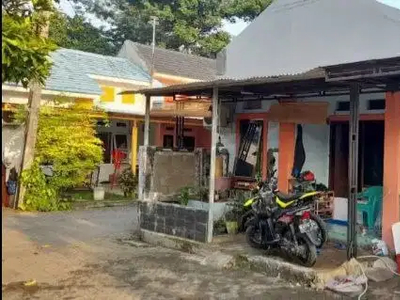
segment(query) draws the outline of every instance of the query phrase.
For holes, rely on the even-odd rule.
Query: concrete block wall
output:
[[[205,152],[202,148],[197,149],[193,152],[175,152],[170,150],[166,150],[161,148],[140,146],[139,151],[139,199],[149,201],[167,201],[172,200],[175,195],[181,188],[189,186],[194,187],[205,186],[207,174],[206,167],[206,157]]]
[[[174,204],[157,202],[139,202],[139,219],[140,229],[141,229],[196,241],[201,242],[206,242],[207,234],[207,227],[208,213],[206,210],[196,209]]]

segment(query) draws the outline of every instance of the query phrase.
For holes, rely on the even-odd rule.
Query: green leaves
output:
[[[138,181],[137,177],[133,174],[131,168],[126,168],[121,174],[118,179],[121,188],[124,193],[124,195],[130,197],[134,197],[136,193]]]
[[[2,12],[2,83],[8,82],[21,83],[26,88],[31,80],[38,82],[43,85],[50,72],[51,64],[48,56],[50,52],[55,50],[56,46],[51,40],[40,37],[37,30],[38,27],[43,26],[44,18],[41,14],[42,11],[51,9],[51,1],[42,0],[33,2],[33,11],[28,15],[25,13],[26,9],[24,5],[28,1],[3,1],[6,8]]]
[[[114,45],[119,48],[126,39],[150,45],[152,37],[152,27],[148,23],[152,15],[159,17],[159,23],[156,28],[156,39],[157,45],[176,50],[182,49],[200,55],[213,57],[229,43],[230,35],[222,29],[222,20],[227,19],[233,22],[238,18],[248,21],[253,19],[273,1],[271,0],[251,0],[247,1],[239,0],[139,0],[132,1],[128,0],[75,0],[84,6],[86,10],[102,20],[109,23],[112,29],[104,33],[110,37]]]
[[[107,32],[100,28],[97,28],[85,20],[84,16],[80,14],[76,14],[74,17],[70,17],[57,11],[50,20],[49,37],[59,46],[65,48],[77,49],[78,50],[107,55],[114,55],[117,49],[110,39],[107,35]]]
[[[234,22],[234,18],[236,18],[249,22],[253,21],[257,16],[271,4],[274,0],[245,0],[247,1],[239,0],[228,0],[224,2],[224,6],[225,18],[229,19]]]
[[[55,106],[45,106],[41,108],[39,122],[37,141],[35,151],[35,162],[31,168],[23,172],[21,176],[21,181],[27,189],[22,209],[29,210],[48,211],[65,209],[69,208],[68,203],[62,201],[60,196],[61,192],[87,183],[88,177],[102,161],[103,156],[102,141],[96,137],[95,125],[98,118],[106,118],[106,115],[96,111],[96,118],[87,111],[72,103],[68,103],[63,99],[55,99],[54,103],[62,103],[69,108],[63,108]],[[53,171],[53,176],[46,178],[40,168],[39,165],[52,165]]]

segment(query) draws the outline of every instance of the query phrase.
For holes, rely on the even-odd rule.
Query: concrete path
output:
[[[80,242],[102,237],[113,236],[124,236],[131,235],[137,227],[138,216],[136,205],[111,208],[106,208],[78,211],[46,213],[21,213],[10,210],[3,210],[3,229],[12,230],[16,230],[26,235],[31,240],[41,245],[50,244],[53,246],[65,246]]]
[[[55,213],[19,213],[3,209],[2,244],[2,294],[5,299],[66,299],[162,299],[341,299],[331,294],[305,289],[295,284],[290,284],[279,279],[245,269],[222,269],[211,259],[204,260],[202,256],[175,251],[138,242],[132,242],[131,237],[137,228],[137,211],[135,206]],[[399,299],[400,281],[396,279],[383,284],[373,284],[366,299]]]
[[[12,211],[3,211],[2,277],[3,281],[2,294],[5,299],[169,299],[334,299],[329,295],[309,290],[285,282],[278,278],[271,278],[265,275],[241,269],[231,270],[224,270],[205,263],[202,258],[194,255],[136,242],[129,242],[124,240],[134,232],[137,225],[136,210],[133,206],[87,211],[79,211],[63,213],[27,214],[16,213]]]

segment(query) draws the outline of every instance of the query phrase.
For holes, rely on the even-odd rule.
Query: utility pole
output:
[[[157,25],[160,23],[158,22],[159,18],[155,16],[151,16],[150,19],[149,24],[151,24],[153,29],[152,34],[152,48],[151,67],[150,71],[151,79],[151,84],[153,87],[154,75],[154,68],[155,52],[155,48],[156,40],[155,42],[156,32],[156,25]]]
[[[21,172],[29,168],[33,162],[34,158],[35,144],[36,144],[40,106],[42,91],[41,85],[36,81],[32,81],[29,85],[30,87],[28,99],[28,115],[26,124],[24,148],[22,160],[22,165]],[[44,26],[38,28],[38,35],[43,38],[48,38],[49,22],[50,12],[43,12],[43,17],[47,20]],[[25,188],[20,183],[19,187],[18,200],[14,202],[14,209],[17,208],[19,203],[23,203],[23,199],[25,194]]]

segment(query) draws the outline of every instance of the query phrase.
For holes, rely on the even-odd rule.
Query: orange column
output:
[[[268,143],[268,120],[269,119],[265,118],[263,120],[263,128],[262,132],[263,136],[262,143],[263,141],[262,150],[262,179],[265,181],[267,178],[268,160],[267,162]]]
[[[384,190],[383,201],[382,224],[382,233],[383,239],[392,250],[394,247],[392,232],[392,224],[400,221],[400,91],[397,92],[386,92],[385,128],[384,149]]]
[[[278,189],[283,192],[288,192],[289,188],[289,180],[291,177],[291,173],[293,165],[294,160],[295,140],[295,129],[296,127],[294,123],[279,123],[279,145],[278,168]]]
[[[163,141],[164,131],[161,123],[160,123],[156,125],[155,141],[155,145],[158,147],[162,147],[163,145]]]

